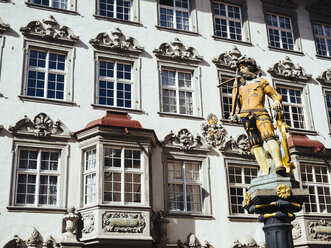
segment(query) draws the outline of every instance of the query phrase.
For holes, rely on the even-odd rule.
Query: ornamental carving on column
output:
[[[77,223],[79,219],[79,216],[75,208],[76,207],[72,207],[68,209],[66,214],[62,217],[63,222],[62,227],[62,232],[63,240],[66,241],[70,242],[72,241],[76,241],[76,235],[78,231],[78,227]]]
[[[142,233],[145,228],[146,224],[146,222],[145,218],[143,214],[129,213],[123,213],[105,212],[102,219],[103,219],[102,223],[104,231],[109,232],[135,233]]]
[[[36,115],[33,120],[29,119],[25,114],[24,118],[17,122],[14,127],[10,125],[9,130],[13,135],[24,134],[32,135],[38,137],[42,137],[56,136],[66,138],[70,138],[71,134],[72,135],[68,128],[59,120],[54,122],[48,115],[44,113],[39,113],[41,114]]]
[[[102,48],[109,49],[115,51],[126,52],[130,52],[138,54],[142,52],[143,52],[144,48],[140,46],[138,42],[135,38],[131,37],[126,37],[119,28],[116,28],[112,33],[111,31],[111,35],[105,32],[99,33],[94,39],[90,39],[89,43],[93,45],[94,47],[98,48]]]
[[[9,24],[5,24],[1,18],[0,16],[0,34],[1,34],[8,30],[10,26]]]
[[[276,63],[273,66],[269,67],[268,72],[274,77],[281,77],[286,79],[297,80],[307,81],[310,77],[311,79],[311,74],[308,74],[304,68],[303,68],[298,64],[295,65],[287,55],[284,60]]]
[[[201,148],[208,147],[208,145],[204,140],[198,133],[196,137],[193,136],[191,132],[184,128],[185,129],[181,129],[176,136],[172,131],[167,135],[162,143],[166,146],[171,146],[178,147],[179,149],[188,151],[197,148]]]
[[[219,58],[214,58],[212,61],[218,68],[223,67],[227,67],[231,69],[235,70],[237,66],[237,63],[239,59],[242,55],[241,53],[236,46],[233,46],[232,50],[222,53],[217,57]]]
[[[176,38],[170,43],[162,43],[159,47],[158,49],[154,49],[153,52],[157,57],[162,58],[175,60],[179,61],[198,62],[202,61],[203,57],[199,55],[196,49],[192,47],[190,47],[186,48],[181,41],[177,38]]]
[[[78,41],[79,37],[75,35],[71,29],[69,27],[60,25],[51,14],[47,19],[43,19],[42,21],[33,21],[29,23],[26,27],[21,27],[20,30],[24,36],[32,37],[53,41],[61,41],[68,42],[72,44],[76,43]]]
[[[322,84],[324,85],[331,86],[331,68],[329,69],[328,69],[325,71],[320,75],[316,78],[318,82],[319,81]]]
[[[308,222],[308,231],[310,235],[313,239],[316,239],[326,241],[330,241],[331,239],[331,222],[324,219],[320,219],[322,220]]]
[[[93,232],[95,228],[95,218],[93,214],[92,213],[88,213],[90,214],[83,215],[82,220],[84,224],[84,228],[82,230],[83,233],[87,234]]]

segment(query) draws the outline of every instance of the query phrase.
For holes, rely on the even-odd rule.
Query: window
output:
[[[28,0],[27,2],[28,6],[30,4],[39,5],[39,6],[55,8],[65,10],[73,10],[74,2],[73,0]]]
[[[98,82],[98,104],[119,107],[132,108],[132,89],[133,91],[132,83],[132,64],[123,62],[112,61],[102,60],[100,58],[98,65],[99,65]]]
[[[315,23],[313,25],[315,37],[315,41],[316,45],[317,53],[319,55],[331,57],[331,27],[330,25]]]
[[[301,177],[302,183],[304,188],[308,188],[309,192],[309,201],[305,203],[305,211],[309,213],[331,213],[331,202],[330,185],[329,172],[327,166],[312,165],[308,165],[302,164],[304,165],[300,165]]]
[[[227,85],[220,87],[221,100],[222,112],[222,118],[226,120],[228,120],[231,114],[232,110],[232,93],[233,85],[231,84],[227,84]],[[232,78],[232,77],[224,75],[221,75],[221,83],[226,81]]]
[[[242,204],[245,198],[246,189],[251,182],[251,180],[257,177],[258,171],[257,167],[251,167],[245,166],[245,167],[238,165],[234,165],[230,164],[232,165],[228,165],[228,182],[229,182],[228,186],[230,202],[230,211],[231,215],[244,214],[248,213],[244,209]]]
[[[58,191],[60,175],[60,166],[59,162],[60,158],[60,152],[58,151],[40,149],[20,148],[19,150],[17,162],[16,177],[16,186],[15,205],[34,206],[58,206]]]
[[[290,50],[294,50],[294,40],[292,22],[290,17],[286,16],[282,16],[274,14],[270,13],[266,14],[267,27],[269,38],[269,43],[271,47],[273,47],[285,49]]]
[[[241,10],[240,6],[231,5],[222,3],[215,2],[214,5],[214,13],[215,31],[215,35],[219,37],[225,38],[242,41],[242,17]]]
[[[326,98],[326,102],[327,108],[328,118],[330,126],[331,128],[331,93],[327,93],[325,96]]]
[[[202,184],[200,172],[201,170],[201,166],[199,162],[183,161],[168,161],[168,203],[169,211],[190,212],[202,212]]]
[[[176,113],[188,115],[193,115],[193,91],[192,72],[187,71],[183,71],[168,69],[162,69],[162,94],[163,112]]]
[[[277,91],[282,95],[283,101],[283,107],[284,119],[287,124],[292,127],[295,128],[305,129],[306,127],[304,115],[304,107],[302,99],[302,91],[299,89],[293,89],[289,88],[277,87]]]
[[[131,12],[132,6],[132,0],[98,0],[97,9],[97,14],[101,16],[115,18],[123,20],[128,20],[129,22],[132,18],[132,10]]]
[[[96,149],[91,149],[93,150],[86,151],[84,154],[84,186],[85,184],[84,191],[84,204],[87,204],[95,202],[97,198],[96,191]]]

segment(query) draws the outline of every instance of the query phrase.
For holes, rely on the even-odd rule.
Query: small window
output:
[[[97,14],[104,17],[116,18],[117,19],[131,21],[132,19],[132,7],[133,1],[131,0],[97,0]]]
[[[243,214],[247,214],[247,211],[243,207],[243,202],[245,198],[246,189],[251,182],[251,180],[257,177],[258,171],[257,167],[251,167],[245,166],[245,167],[237,165],[228,165],[228,182],[229,182],[228,186],[230,202],[230,213],[233,215]]]
[[[314,29],[315,41],[317,52],[318,55],[331,57],[331,26],[329,25],[324,24],[314,23],[313,26]]]
[[[233,87],[232,84],[228,84],[221,87],[220,88],[221,99],[222,107],[222,118],[226,120],[228,120],[231,114],[232,110],[232,91]],[[234,77],[232,77],[224,75],[221,75],[221,83],[226,81],[232,78]]]
[[[304,165],[300,165],[301,175],[301,179],[304,188],[308,188],[309,192],[309,201],[305,203],[305,211],[312,213],[331,213],[331,202],[330,185],[329,172],[327,166],[309,165],[302,164]]]
[[[325,96],[326,100],[327,111],[328,115],[328,120],[331,128],[331,93],[327,93]]]
[[[88,204],[93,203],[97,200],[96,189],[96,149],[91,149],[93,150],[86,151],[84,154],[84,186],[85,184],[84,191],[84,204]]]
[[[183,212],[187,213],[189,212],[193,212],[197,213],[202,212],[202,185],[201,170],[201,166],[199,162],[183,161],[168,161],[168,199],[169,211]]]
[[[36,207],[39,206],[58,206],[58,191],[60,176],[60,152],[58,151],[38,149],[24,148],[20,148],[18,154],[16,172],[17,173],[16,180],[15,205],[32,206]]]
[[[267,27],[269,38],[269,43],[271,47],[280,48],[290,50],[294,50],[294,39],[292,23],[291,18],[287,16],[282,16],[274,14],[268,13],[266,16]]]
[[[223,3],[219,3],[215,2],[214,5],[214,13],[215,31],[215,35],[219,37],[225,38],[242,41],[243,40],[242,33],[242,17],[241,10],[240,6],[231,5]]]
[[[305,129],[306,127],[304,115],[304,106],[302,96],[302,90],[298,89],[290,88],[277,87],[277,91],[282,95],[283,103],[283,107],[284,119],[287,124],[292,127],[295,128]]]
[[[56,8],[63,9],[65,10],[70,9],[70,0],[30,0],[30,3],[42,6]]]

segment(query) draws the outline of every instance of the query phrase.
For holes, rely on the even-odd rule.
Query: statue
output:
[[[237,61],[237,74],[239,70],[241,78],[235,76],[232,94],[232,113],[229,119],[234,122],[241,120],[247,134],[252,151],[261,169],[262,175],[269,175],[269,167],[266,152],[263,147],[263,143],[266,142],[270,154],[275,165],[276,173],[283,176],[287,174],[292,175],[293,173],[294,164],[290,162],[288,149],[286,132],[289,127],[282,121],[282,97],[264,78],[259,78],[257,74],[259,70],[254,59],[243,56]],[[268,98],[271,114],[269,114],[265,107],[265,97],[266,95],[273,100],[272,108],[276,113],[276,124],[274,128],[271,106]],[[281,155],[281,149],[275,135],[275,127],[278,127],[281,133],[283,154],[283,159]],[[224,82],[223,85],[228,82]]]

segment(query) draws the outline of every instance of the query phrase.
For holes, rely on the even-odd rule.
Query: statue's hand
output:
[[[282,103],[281,105],[280,101],[276,100],[273,102],[273,107],[272,105],[273,110],[277,111],[277,112],[281,110],[282,108]]]
[[[240,120],[240,115],[236,114],[232,115],[232,113],[229,117],[230,122],[238,123]]]

